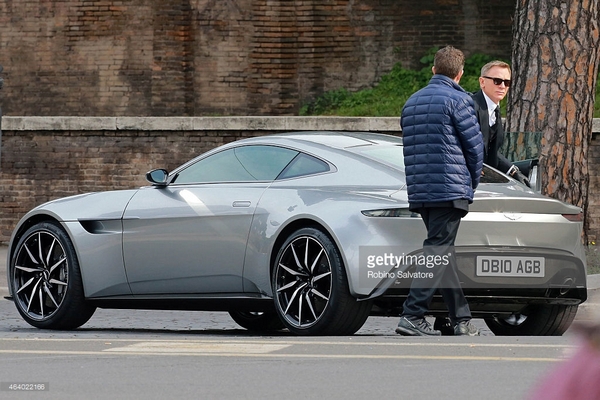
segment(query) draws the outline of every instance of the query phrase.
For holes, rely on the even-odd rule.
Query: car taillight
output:
[[[368,210],[361,211],[364,216],[371,217],[417,217],[420,215],[412,212],[406,208],[396,208],[392,209],[388,209]]]
[[[577,214],[562,214],[563,217],[568,220],[574,222],[579,222],[583,221],[583,213],[581,212]]]

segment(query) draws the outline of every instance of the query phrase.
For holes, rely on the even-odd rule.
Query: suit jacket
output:
[[[509,170],[512,164],[506,157],[499,152],[502,146],[504,139],[504,133],[502,121],[498,121],[499,125],[497,134],[494,140],[490,140],[490,131],[488,107],[483,92],[480,90],[471,95],[474,101],[474,106],[479,123],[481,131],[483,135],[484,151],[484,163],[505,173]]]

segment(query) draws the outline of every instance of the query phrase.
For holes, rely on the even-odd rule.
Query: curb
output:
[[[594,274],[592,275],[588,275],[587,278],[587,287],[588,291],[591,290],[595,290],[600,288],[600,274]]]

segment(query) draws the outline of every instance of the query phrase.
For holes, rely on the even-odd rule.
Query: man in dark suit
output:
[[[501,171],[530,187],[529,179],[520,172],[521,171],[500,153],[500,149],[503,143],[504,137],[504,131],[500,113],[499,103],[506,95],[511,83],[511,70],[509,65],[502,61],[492,61],[482,67],[479,81],[481,89],[472,95],[477,116],[483,136],[484,148],[484,163]]]

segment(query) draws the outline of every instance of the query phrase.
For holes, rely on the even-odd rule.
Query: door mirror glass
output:
[[[150,171],[146,174],[146,179],[151,183],[154,185],[159,186],[163,186],[167,184],[168,171],[167,171],[163,169],[158,169]]]

